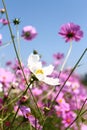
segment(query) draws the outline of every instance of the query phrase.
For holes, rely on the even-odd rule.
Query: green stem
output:
[[[81,108],[77,116],[71,123],[65,130],[68,130],[74,123],[75,122],[77,121],[80,116],[84,106],[87,100],[87,97],[84,101],[84,103],[83,103]]]
[[[16,27],[17,36],[17,40],[18,48],[17,46],[18,50],[18,54],[21,61],[20,50],[20,38],[18,26],[17,24]]]
[[[10,22],[8,25],[11,37],[13,44],[16,55],[17,58],[21,69],[25,80],[28,87],[28,83],[24,72],[23,69],[19,56],[17,51],[15,43],[14,38],[10,24]],[[42,118],[42,115],[40,111],[35,98],[30,88],[29,89],[30,93],[33,99],[39,113],[40,113],[40,114]],[[7,20],[9,21],[8,15],[6,7],[4,0],[2,0],[3,5],[5,10]]]
[[[17,97],[10,102],[6,105],[3,106],[0,110],[0,111],[4,109],[6,107],[12,104],[23,96],[24,96],[29,88],[29,87],[32,83],[32,82],[27,86],[26,90],[19,94],[18,97]]]
[[[71,52],[72,48],[72,42],[70,42],[70,46],[67,54],[64,61],[60,70],[60,72],[62,72],[67,61]]]
[[[60,93],[64,87],[66,83],[76,68],[81,60],[85,54],[87,50],[87,47],[82,54],[79,59],[75,65],[72,69],[70,73],[61,87],[59,91],[54,99],[51,104],[51,105],[50,107],[51,109],[54,104]]]
[[[13,125],[17,115],[20,108],[20,105],[19,105],[17,110],[11,123],[10,129],[11,128],[12,128]]]
[[[26,89],[22,94],[19,95],[21,96],[19,96],[12,101],[14,101],[20,99],[21,97],[25,95],[30,86],[34,81],[33,79]],[[11,125],[9,129],[12,127],[17,115],[20,108],[20,104],[19,107],[18,107],[13,119],[11,123]],[[12,103],[14,102],[10,102],[10,104]],[[8,103],[8,105],[9,105],[9,104]],[[4,107],[5,107],[5,106],[4,105]]]

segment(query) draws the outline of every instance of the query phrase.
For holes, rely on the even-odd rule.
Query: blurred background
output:
[[[53,62],[53,54],[58,52],[62,53],[66,56],[69,47],[69,43],[65,43],[65,41],[58,33],[62,24],[64,24],[68,22],[72,22],[81,26],[81,31],[82,29],[84,33],[84,37],[83,37],[80,42],[73,42],[73,47],[66,66],[68,66],[73,67],[87,46],[87,0],[81,1],[83,0],[51,0],[14,0],[8,1],[10,0],[5,0],[6,5],[13,32],[14,36],[16,33],[16,29],[12,22],[15,18],[19,18],[20,20],[19,28],[20,34],[21,36],[21,32],[24,26],[31,25],[35,27],[38,33],[37,37],[31,41],[27,41],[23,40],[20,42],[21,54],[22,59],[25,65],[26,63],[27,65],[27,60],[29,55],[33,50],[37,50],[42,56],[42,59],[48,63],[49,64]],[[2,67],[6,61],[15,59],[15,54],[14,49],[12,43],[8,46],[4,47],[0,47],[0,66]],[[80,65],[76,70],[79,74],[83,75],[87,73],[87,52],[81,61]],[[3,36],[3,43],[9,42],[11,38],[10,37],[8,26],[1,27],[1,24],[0,26],[0,32]],[[3,8],[2,0],[0,0],[0,8]],[[5,18],[5,15],[2,16]]]

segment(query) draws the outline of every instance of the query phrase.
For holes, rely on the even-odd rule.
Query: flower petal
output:
[[[53,72],[54,66],[52,65],[50,65],[46,67],[43,67],[43,72],[44,70],[45,75],[49,75]]]
[[[47,83],[46,84],[55,86],[56,85],[60,85],[59,79],[57,78],[53,79],[55,78],[49,77],[45,77],[43,80],[43,82]]]

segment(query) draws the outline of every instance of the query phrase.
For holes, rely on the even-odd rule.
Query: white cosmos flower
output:
[[[59,79],[57,78],[53,78],[48,76],[49,74],[50,76],[53,71],[54,67],[53,65],[50,65],[46,67],[42,67],[42,62],[40,60],[40,56],[37,54],[33,54],[33,53],[29,55],[28,62],[28,66],[31,72],[36,76],[38,80],[46,83],[50,85],[59,85],[60,83],[59,84]]]

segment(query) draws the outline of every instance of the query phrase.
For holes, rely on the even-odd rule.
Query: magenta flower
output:
[[[31,115],[30,108],[28,108],[25,106],[21,106],[20,109],[25,118],[27,118]]]
[[[37,33],[36,29],[34,27],[30,26],[25,26],[22,31],[22,35],[21,35],[24,39],[29,41],[36,37]]]
[[[0,19],[0,24],[1,22],[4,26],[5,25],[9,24],[9,21],[5,19]]]
[[[54,54],[53,55],[53,56],[55,60],[59,60],[63,58],[64,58],[64,54],[62,53],[56,53]]]
[[[63,118],[62,122],[64,125],[66,127],[70,125],[72,123],[76,116],[76,114],[71,111],[70,111],[66,113]]]
[[[0,46],[2,43],[2,35],[0,33]]]
[[[64,37],[66,42],[73,41],[71,40],[79,41],[83,36],[83,31],[80,30],[80,26],[78,25],[73,24],[75,23],[69,23],[65,24],[61,26],[59,34]]]

